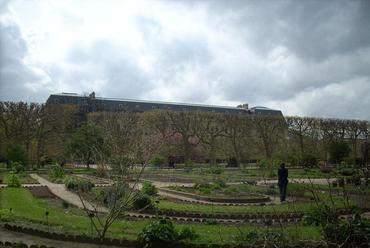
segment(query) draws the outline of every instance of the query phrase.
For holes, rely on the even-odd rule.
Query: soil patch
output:
[[[38,187],[32,187],[28,188],[31,192],[34,197],[41,198],[56,198],[56,196],[51,192],[47,186],[42,186]]]

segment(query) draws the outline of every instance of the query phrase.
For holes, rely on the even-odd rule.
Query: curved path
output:
[[[81,243],[55,240],[36,236],[28,234],[18,232],[14,232],[0,227],[0,239],[3,243],[7,242],[14,243],[14,242],[27,244],[28,246],[37,244],[38,245],[44,245],[50,247],[71,248],[71,247],[76,248],[114,248],[118,246],[110,246],[100,245],[88,243]]]
[[[47,186],[51,192],[59,198],[71,204],[80,208],[84,208],[84,207],[78,195],[66,189],[64,184],[59,184],[53,183],[38,175],[33,173],[29,175],[36,180],[43,186]],[[94,207],[90,203],[86,202],[86,208],[90,210],[94,211]],[[101,212],[105,212],[109,211],[107,209],[103,207],[99,207],[98,211]]]

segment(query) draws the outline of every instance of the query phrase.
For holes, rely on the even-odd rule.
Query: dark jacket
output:
[[[278,171],[278,184],[281,185],[286,185],[288,182],[288,170],[285,168],[279,168]]]

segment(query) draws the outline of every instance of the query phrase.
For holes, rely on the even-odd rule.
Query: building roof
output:
[[[57,94],[51,94],[46,103],[67,104],[76,104],[82,106],[89,106],[89,112],[104,111],[125,111],[142,112],[154,109],[166,109],[178,111],[200,111],[211,112],[234,113],[251,113],[252,111],[261,112],[267,111],[272,113],[281,114],[281,111],[258,106],[250,109],[244,105],[246,107],[236,107],[213,105],[189,103],[170,102],[141,100],[133,99],[113,98],[95,97],[94,92],[89,96],[84,96],[73,93],[61,93]]]

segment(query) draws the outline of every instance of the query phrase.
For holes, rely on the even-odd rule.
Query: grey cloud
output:
[[[28,51],[26,42],[22,36],[18,26],[13,23],[6,24],[0,23],[0,93],[0,100],[13,100],[34,101],[38,101],[42,98],[46,99],[47,92],[43,90],[38,91],[36,96],[33,92],[27,85],[31,85],[35,83],[41,82],[46,79],[41,75],[37,73],[23,62],[23,59]]]
[[[109,41],[105,40],[98,40],[91,43],[83,43],[71,48],[67,56],[66,61],[67,66],[64,69],[57,65],[50,66],[50,73],[54,80],[63,82],[63,84],[67,84],[69,88],[79,93],[82,92],[96,90],[98,94],[113,97],[140,98],[143,92],[147,90],[151,86],[151,82],[135,61],[135,57],[128,50],[123,47],[118,47]]]

